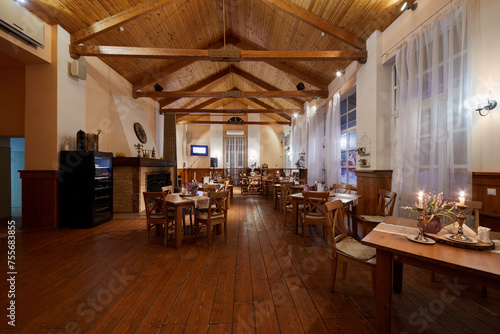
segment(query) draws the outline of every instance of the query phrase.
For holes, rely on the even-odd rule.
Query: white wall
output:
[[[223,124],[210,124],[210,142],[209,151],[210,157],[217,157],[217,164],[218,168],[223,168],[223,160],[224,162],[223,155],[224,150],[223,147]],[[223,116],[210,116],[210,121],[223,121]]]
[[[86,81],[71,76],[70,71],[70,64],[74,61],[69,55],[70,35],[63,29],[57,25],[57,122],[57,139],[58,151],[63,150],[64,142],[68,141],[71,150],[76,150],[76,142],[75,137],[77,132],[81,129],[85,131],[86,125]],[[81,58],[80,62],[85,65],[85,59]],[[57,165],[55,165],[53,169],[57,169]]]
[[[248,153],[247,159],[249,167],[256,163],[256,166],[259,167],[261,166],[260,155],[260,140],[261,142],[260,133],[260,125],[248,125],[248,149],[247,153]],[[260,121],[260,114],[248,114],[248,122],[255,121]]]

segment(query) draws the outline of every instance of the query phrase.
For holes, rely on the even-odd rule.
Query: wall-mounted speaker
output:
[[[78,78],[82,80],[86,80],[87,76],[87,74],[86,65],[76,60],[72,62],[70,68],[70,72],[73,77]]]
[[[186,138],[189,139],[191,138],[191,133],[186,133]]]
[[[87,149],[87,138],[86,134],[83,130],[79,130],[77,133],[76,138],[76,146],[78,151],[86,151]]]

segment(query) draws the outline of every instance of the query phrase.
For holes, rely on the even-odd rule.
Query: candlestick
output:
[[[417,206],[420,208],[424,207],[423,206],[423,192],[419,192],[418,197],[418,201]]]
[[[459,200],[459,204],[460,206],[464,206],[465,204],[465,196],[464,191],[461,191],[460,193]]]

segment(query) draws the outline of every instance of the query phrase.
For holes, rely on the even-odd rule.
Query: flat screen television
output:
[[[191,156],[208,156],[208,146],[204,145],[191,145]]]

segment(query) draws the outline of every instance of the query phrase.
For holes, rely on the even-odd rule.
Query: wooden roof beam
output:
[[[128,57],[139,58],[162,59],[174,59],[193,60],[200,61],[204,60],[222,62],[255,61],[341,61],[358,61],[362,63],[366,62],[367,55],[367,51],[265,51],[245,50],[239,51],[239,57],[229,58],[213,56],[209,56],[209,50],[193,49],[177,49],[155,48],[129,47],[113,46],[93,46],[69,45],[71,57],[76,58],[83,56],[110,57]]]
[[[173,109],[160,109],[160,114],[166,114],[170,113],[181,114],[238,114],[243,113],[247,114],[278,113],[304,114],[304,109]]]
[[[222,78],[231,73],[232,70],[231,65],[225,69],[214,74],[185,88],[184,92],[193,92],[204,87],[213,82]],[[163,107],[172,103],[186,96],[173,97],[175,96],[158,95],[160,96],[155,97],[168,97],[165,99],[160,101],[160,107]],[[145,97],[143,96],[139,96],[147,92],[135,92],[133,92],[134,97]],[[171,93],[169,92],[148,92],[149,93]],[[153,95],[148,97],[154,97]]]
[[[71,34],[71,44],[78,44],[88,40],[117,27],[137,18],[141,16],[157,10],[170,3],[174,2],[174,0],[147,0],[136,5],[136,6],[129,8],[114,15],[106,18],[89,26]]]
[[[261,0],[264,2],[282,11],[287,13],[304,22],[315,27],[316,28],[354,47],[359,50],[366,50],[366,44],[364,40],[353,34],[339,27],[301,7],[289,1],[279,0]]]
[[[180,120],[182,121],[177,121],[177,124],[191,124],[208,125],[212,124],[223,125],[291,125],[290,121],[280,122],[278,121],[274,122],[270,122],[248,121],[241,122],[209,121],[199,121],[195,120],[191,121],[184,120],[184,121]]]
[[[281,71],[291,75],[316,87],[320,89],[328,90],[328,83],[321,82],[317,79],[307,75],[281,62],[266,61],[267,64]],[[231,43],[235,46],[243,50],[253,50],[268,51],[268,50],[257,44],[250,41],[246,40],[238,36],[233,36],[233,40]]]
[[[134,92],[134,98],[141,97],[146,97],[157,98],[161,97],[174,98],[242,98],[287,98],[296,97],[300,98],[309,97],[328,98],[328,90],[296,91],[283,91],[279,90],[277,91],[216,91],[173,91],[175,92],[140,91]]]

